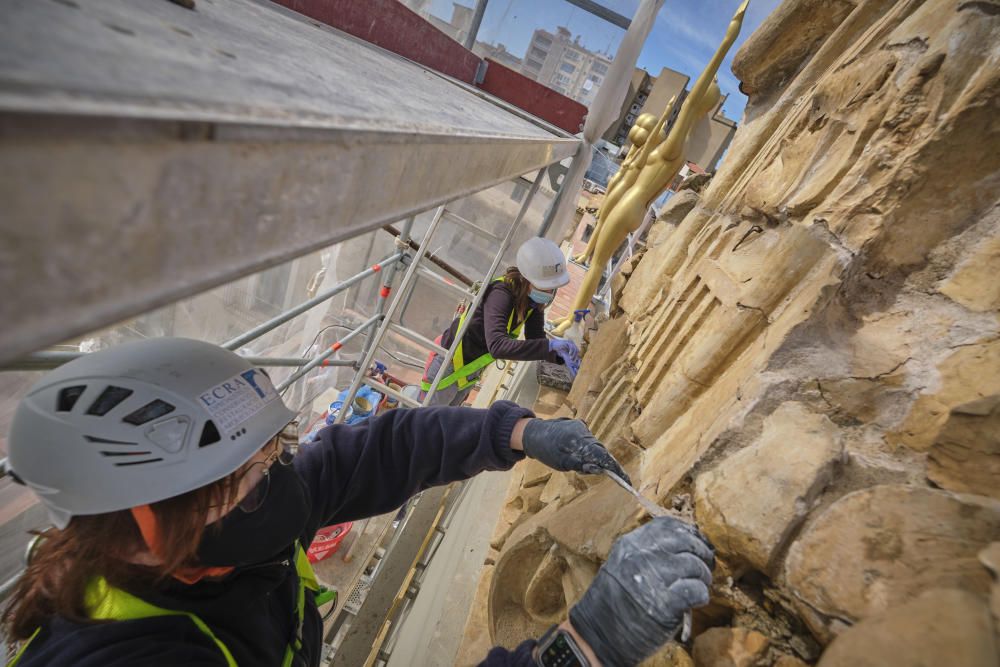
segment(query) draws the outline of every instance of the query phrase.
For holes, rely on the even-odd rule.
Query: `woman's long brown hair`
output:
[[[515,298],[515,309],[517,321],[514,324],[524,322],[526,318],[526,314],[530,304],[530,296],[531,286],[528,280],[523,277],[516,266],[511,266],[506,271],[504,278],[505,282],[512,291]]]
[[[234,475],[214,483],[151,505],[159,533],[158,566],[144,566],[130,562],[131,556],[148,549],[130,510],[73,518],[65,529],[51,528],[40,533],[42,537],[3,614],[2,623],[9,642],[27,639],[43,623],[54,616],[62,616],[77,622],[91,621],[83,600],[87,585],[95,576],[103,576],[111,586],[134,591],[152,587],[180,568],[197,566],[195,555],[204,531],[211,507],[234,502],[237,491]]]

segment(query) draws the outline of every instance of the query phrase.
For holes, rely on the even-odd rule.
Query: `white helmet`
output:
[[[235,471],[297,416],[284,405],[267,375],[235,353],[206,342],[180,338],[158,338],[125,344],[87,355],[62,366],[43,377],[19,404],[11,427],[8,465],[14,476],[37,493],[57,527],[64,528],[72,516],[112,512],[167,499],[214,482]]]
[[[516,259],[518,271],[535,287],[546,290],[562,287],[569,283],[570,279],[566,267],[566,260],[558,246],[551,240],[539,237],[534,237],[523,243],[518,250]]]

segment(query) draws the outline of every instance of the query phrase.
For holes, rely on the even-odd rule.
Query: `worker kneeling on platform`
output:
[[[566,365],[574,377],[579,368],[580,354],[577,345],[568,339],[547,339],[544,328],[546,308],[553,300],[558,289],[568,284],[570,280],[566,267],[566,260],[558,246],[551,240],[535,237],[522,244],[516,255],[517,266],[509,267],[504,276],[483,287],[486,291],[474,313],[462,312],[439,337],[436,342],[446,348],[450,347],[466,318],[471,319],[447,371],[430,403],[437,405],[461,405],[471,391],[483,369],[496,359],[526,361],[543,360]],[[422,383],[423,392],[429,391],[441,365],[441,357],[432,353],[426,366]],[[523,329],[525,340],[518,340]]]
[[[624,471],[579,420],[542,421],[514,403],[500,401],[487,410],[446,407],[391,411],[354,426],[333,425],[320,432],[318,441],[297,451],[296,415],[284,405],[265,372],[224,348],[189,339],[161,338],[127,344],[85,356],[50,372],[30,390],[17,409],[9,441],[9,470],[14,479],[35,491],[54,523],[35,547],[3,618],[7,640],[21,644],[11,665],[101,667],[169,665],[318,666],[321,658],[322,622],[317,607],[325,596],[303,551],[319,527],[389,512],[422,489],[471,477],[484,470],[506,470],[527,455],[561,471]],[[513,650],[492,649],[485,665],[633,664],[670,637],[687,607],[706,602],[713,552],[695,530],[671,519],[657,519],[619,540],[590,588],[562,626],[538,642],[530,640]]]

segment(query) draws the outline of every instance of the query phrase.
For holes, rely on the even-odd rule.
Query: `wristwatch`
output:
[[[570,634],[555,624],[539,640],[534,657],[535,663],[540,667],[592,667],[583,652]]]

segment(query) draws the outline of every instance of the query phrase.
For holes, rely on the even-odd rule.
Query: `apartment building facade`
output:
[[[521,73],[558,92],[587,106],[592,103],[608,72],[612,60],[609,56],[591,51],[580,43],[567,28],[560,26],[554,33],[541,29],[535,30],[522,62]]]

